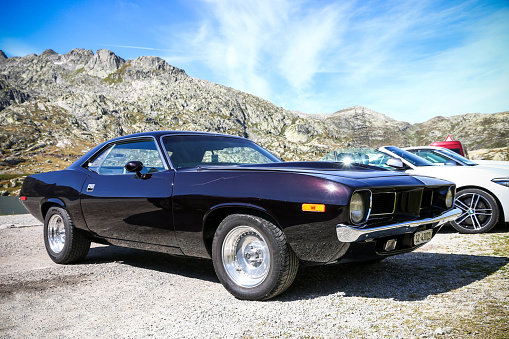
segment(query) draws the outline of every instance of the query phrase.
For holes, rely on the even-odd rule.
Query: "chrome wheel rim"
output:
[[[270,269],[270,252],[266,242],[260,233],[253,228],[248,226],[237,226],[228,233],[224,240],[222,248],[222,257],[223,265],[228,275],[236,285],[246,288],[252,288],[258,286],[264,281],[268,274]]]
[[[458,196],[456,200],[456,206],[462,210],[460,217],[454,222],[463,228],[473,230],[478,230],[489,224],[493,216],[492,206],[486,198],[479,194],[473,193],[466,193]]]
[[[65,237],[66,235],[64,222],[62,217],[58,214],[53,214],[48,223],[48,228],[47,237],[49,246],[52,252],[59,254],[63,250],[65,243]]]

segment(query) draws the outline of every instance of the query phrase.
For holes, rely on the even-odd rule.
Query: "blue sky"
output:
[[[416,123],[438,115],[447,116],[468,113],[493,113],[509,110],[509,1],[435,1],[431,0],[407,1],[342,1],[322,0],[310,1],[268,0],[167,0],[125,1],[94,0],[90,1],[3,1],[0,24],[0,47],[9,57],[40,53],[49,48],[63,55],[74,48],[108,49],[125,59],[134,59],[143,55],[155,55],[184,70],[189,75],[257,95],[287,109],[311,113],[330,113],[355,105],[362,105],[396,119]]]

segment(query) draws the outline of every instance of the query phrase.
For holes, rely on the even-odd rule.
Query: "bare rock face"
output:
[[[54,56],[58,56],[58,53],[57,53],[51,49],[48,49],[46,50],[42,53],[41,53],[40,57],[46,57],[46,58]]]
[[[145,80],[151,78],[158,78],[159,81],[168,81],[172,82],[180,80],[187,77],[184,71],[168,64],[166,61],[158,57],[152,56],[143,56],[134,60],[130,60],[125,64],[122,78],[128,82],[132,82],[136,80]]]
[[[489,149],[509,147],[509,112],[503,112],[494,114],[483,114],[477,113],[467,114],[449,117],[435,117],[423,123],[412,126],[413,133],[420,144],[428,144],[436,140],[440,141],[445,140],[448,134],[452,135],[455,140],[460,140],[468,150]]]
[[[1,49],[0,51],[0,62],[7,59],[7,57],[3,51]]]
[[[0,111],[4,109],[4,108],[13,104],[20,104],[28,100],[29,96],[28,94],[21,91],[15,88],[10,87],[9,83],[6,80],[0,79]]]
[[[158,57],[152,56],[142,56],[134,60],[130,63],[133,68],[148,70],[153,71],[165,71],[172,70],[175,68],[168,64],[165,60]]]
[[[507,147],[491,149],[480,149],[472,151],[469,152],[469,155],[470,159],[477,160],[484,160],[505,161],[509,161],[509,146]]]
[[[4,161],[9,170],[15,165],[16,170],[28,172],[48,170],[44,157],[53,157],[52,163],[67,164],[94,145],[107,139],[127,134],[151,130],[195,130],[225,133],[247,137],[266,147],[285,160],[316,160],[332,150],[347,147],[375,147],[391,144],[399,146],[423,145],[442,140],[449,134],[465,143],[468,149],[507,147],[509,131],[509,112],[493,114],[468,114],[449,118],[437,117],[425,123],[412,125],[392,119],[382,114],[361,106],[350,107],[331,114],[313,115],[285,110],[261,98],[227,87],[190,77],[182,70],[157,57],[140,57],[134,60],[124,60],[108,50],[99,50],[95,55],[91,50],[75,49],[61,55],[49,49],[38,56],[34,54],[23,57],[7,57],[0,52],[0,148],[2,157],[28,160],[14,165]]]
[[[85,70],[87,70],[89,75],[96,76],[102,78],[106,77],[110,74],[116,71],[120,68],[125,64],[125,60],[115,55],[112,51],[101,49],[91,58],[85,66]]]

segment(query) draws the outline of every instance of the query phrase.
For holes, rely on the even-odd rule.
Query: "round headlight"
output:
[[[453,193],[451,188],[450,187],[446,195],[445,202],[447,208],[453,207],[452,206],[454,202],[454,198]]]
[[[354,224],[358,224],[362,222],[364,218],[365,212],[365,204],[361,194],[357,192],[352,195],[352,197],[350,203],[350,219]]]

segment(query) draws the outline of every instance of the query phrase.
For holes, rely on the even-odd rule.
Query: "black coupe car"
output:
[[[250,140],[233,136],[196,132],[158,131],[119,137],[97,146],[65,170],[31,175],[24,182],[20,196],[21,201],[32,214],[44,223],[44,240],[48,254],[55,263],[68,264],[84,259],[92,242],[131,247],[193,257],[211,258],[219,280],[229,292],[240,299],[265,300],[280,294],[292,284],[300,264],[327,264],[344,262],[380,260],[388,256],[411,251],[431,240],[445,222],[455,219],[460,211],[453,208],[455,191],[454,183],[437,179],[405,175],[368,166],[321,162],[284,162]]]

